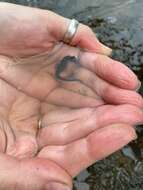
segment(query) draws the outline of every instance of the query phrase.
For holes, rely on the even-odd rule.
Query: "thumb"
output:
[[[112,49],[106,46],[100,42],[97,38],[95,34],[90,27],[87,26],[83,24],[80,24],[76,34],[74,38],[73,39],[72,43],[73,45],[77,45],[81,48],[91,52],[94,52],[106,55],[108,56],[111,55],[112,51]]]
[[[23,190],[71,190],[72,188],[72,181],[70,176],[62,169],[56,164],[52,162],[45,159],[39,158],[28,159],[18,160],[15,158],[4,154],[0,154],[0,189],[7,190],[16,190],[14,189]]]
[[[94,52],[106,55],[108,56],[111,55],[112,51],[112,49],[106,46],[100,42],[99,41],[96,36],[94,32],[93,32],[91,28],[86,25],[82,24],[79,24],[79,26],[73,39],[71,43],[70,44],[74,46],[78,46],[79,48],[84,49],[91,52]],[[68,29],[68,27],[70,23],[70,19],[66,18],[62,16],[49,11],[48,12],[48,18],[50,18],[49,21],[50,19],[53,24],[53,22],[56,24],[51,25],[51,32],[59,41],[63,41],[65,35]]]

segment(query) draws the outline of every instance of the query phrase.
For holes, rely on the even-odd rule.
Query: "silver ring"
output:
[[[41,117],[38,121],[38,129],[42,128],[42,124]]]
[[[75,34],[77,31],[79,24],[79,22],[77,20],[73,19],[72,19],[69,24],[67,31],[65,34],[63,41],[68,44],[70,44],[72,40],[75,35]]]

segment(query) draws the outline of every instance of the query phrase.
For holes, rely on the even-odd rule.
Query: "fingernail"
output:
[[[138,138],[137,131],[137,125],[135,126],[136,125],[133,126],[134,130],[134,134],[132,138],[132,141],[136,140]]]
[[[44,189],[49,190],[71,190],[70,187],[69,187],[66,185],[61,183],[55,182],[49,182],[46,186],[46,188]]]
[[[141,82],[139,80],[138,87],[136,88],[136,92],[138,92],[140,90],[141,86]]]
[[[134,141],[135,140],[138,138],[137,134],[135,133],[132,140]]]
[[[112,53],[112,49],[104,45],[103,46],[103,53],[108,56],[110,56]]]

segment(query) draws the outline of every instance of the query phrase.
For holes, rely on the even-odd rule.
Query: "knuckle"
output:
[[[91,29],[89,26],[85,25],[86,27],[87,32],[92,33],[93,33],[92,27]]]

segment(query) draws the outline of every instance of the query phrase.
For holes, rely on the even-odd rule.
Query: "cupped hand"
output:
[[[0,79],[0,86],[1,93],[0,100],[0,152],[0,169],[1,173],[0,178],[0,189],[7,190],[11,189],[12,190],[18,189],[19,190],[65,190],[72,189],[72,178],[76,176],[81,171],[93,163],[105,157],[119,149],[137,137],[132,126],[143,122],[143,116],[142,111],[139,107],[128,104],[118,105],[103,105],[92,108],[72,109],[69,107],[61,106],[57,106],[52,103],[42,100],[42,101],[35,96],[31,96],[17,89],[4,80]],[[39,130],[38,123],[39,118],[41,118],[41,127]]]
[[[97,106],[102,104],[104,100],[110,103],[116,104],[125,103],[129,103],[140,106],[142,103],[142,99],[135,92],[127,90],[135,90],[139,88],[139,82],[136,76],[127,68],[122,64],[112,60],[106,56],[110,54],[111,50],[99,42],[90,28],[82,24],[80,24],[76,33],[70,45],[65,45],[63,41],[65,33],[66,33],[70,20],[54,13],[50,11],[27,7],[1,2],[0,5],[0,55],[6,55],[19,60],[9,61],[2,61],[1,69],[1,78],[13,85],[20,90],[20,88],[31,96],[35,96],[41,100],[48,96],[48,101],[49,101],[55,104],[73,107]],[[59,86],[59,82],[55,76],[55,67],[64,57],[69,55],[78,57],[78,61],[80,65],[79,69],[74,69],[74,78],[81,82],[60,82],[60,89]],[[69,97],[72,101],[68,101]],[[88,52],[95,52],[93,53],[85,53]],[[88,97],[84,98],[86,94]],[[20,61],[19,58],[23,58]]]
[[[3,56],[0,57],[0,89],[1,93],[0,100],[0,148],[1,152],[0,157],[0,168],[1,172],[0,183],[0,188],[6,190],[10,189],[27,190],[31,190],[72,189],[72,179],[81,171],[96,161],[105,157],[119,149],[137,137],[132,126],[142,123],[143,119],[142,109],[143,103],[142,99],[133,89],[137,87],[138,81],[132,72],[131,72],[124,66],[102,55],[84,52],[80,51],[75,48],[60,44],[49,54],[46,53],[28,58],[14,59]],[[60,62],[66,55],[79,56],[79,64],[77,69],[73,72],[73,76],[79,80],[75,81],[64,81],[60,80],[55,77],[56,64]],[[115,76],[114,69],[117,74],[122,69],[122,76]],[[41,120],[40,124],[41,128],[39,130],[39,120]],[[100,59],[104,60],[101,65]]]
[[[139,82],[136,76],[126,67],[120,63],[113,60],[103,54],[109,55],[110,50],[98,42],[96,38],[90,29],[81,24],[72,43],[75,47],[65,45],[62,40],[68,25],[69,20],[59,16],[51,12],[3,3],[0,3],[0,10],[1,19],[0,24],[1,28],[0,33],[0,53],[11,57],[0,56],[0,88],[1,92],[0,99],[0,138],[0,171],[1,169],[0,186],[1,189],[37,190],[66,189],[72,189],[72,177],[74,177],[82,170],[94,162],[103,158],[122,147],[130,141],[136,138],[136,134],[132,126],[143,122],[143,115],[141,110],[143,106],[143,100],[135,91],[139,86]],[[75,56],[78,60],[78,67],[74,68],[72,75],[76,81],[67,81],[59,80],[55,75],[57,66],[65,56]],[[40,119],[42,128],[37,127]],[[97,52],[96,54],[87,52],[85,50]]]

